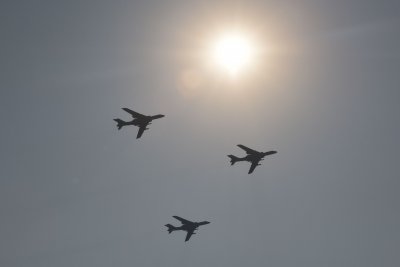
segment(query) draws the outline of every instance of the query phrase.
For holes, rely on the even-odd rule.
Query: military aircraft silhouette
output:
[[[232,160],[230,161],[231,165],[239,161],[247,161],[251,162],[251,166],[249,170],[248,174],[251,174],[257,166],[262,165],[258,163],[265,158],[263,157],[270,155],[278,153],[276,152],[278,151],[260,152],[256,151],[247,147],[243,145],[239,144],[237,146],[244,150],[247,154],[244,158],[239,158],[233,155],[228,155],[228,157]]]
[[[160,115],[150,116],[143,115],[127,108],[121,108],[125,111],[129,113],[133,117],[133,121],[124,121],[120,119],[115,119],[113,120],[117,122],[118,131],[119,130],[124,126],[131,125],[138,126],[139,130],[137,135],[137,139],[141,137],[144,131],[150,129],[146,127],[151,124],[152,120],[157,119],[164,117],[164,115],[158,114]]]
[[[193,232],[198,229],[199,226],[208,224],[211,223],[207,221],[199,222],[192,222],[182,218],[178,216],[171,216],[178,220],[182,223],[182,225],[178,227],[176,227],[170,224],[169,224],[164,225],[169,228],[168,229],[169,234],[173,231],[182,230],[187,232],[186,239],[185,237],[185,242],[189,240],[192,235],[196,233]]]

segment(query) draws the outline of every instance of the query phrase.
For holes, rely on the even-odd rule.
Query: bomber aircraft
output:
[[[199,226],[205,225],[211,223],[207,221],[197,222],[192,222],[188,220],[182,218],[178,216],[171,216],[178,220],[182,223],[182,225],[178,227],[176,227],[170,224],[166,224],[165,226],[168,227],[168,232],[170,233],[173,231],[182,230],[187,232],[185,242],[189,240],[192,235],[196,233],[193,232],[198,229]]]
[[[158,114],[160,115],[148,116],[144,115],[136,112],[127,108],[121,108],[125,111],[129,113],[133,117],[133,121],[124,121],[120,119],[115,119],[113,120],[117,122],[118,131],[119,130],[124,126],[131,125],[138,126],[139,130],[137,135],[137,139],[141,137],[144,131],[150,129],[146,127],[151,124],[152,120],[157,119],[164,117],[164,115]]]
[[[249,148],[243,145],[239,144],[237,146],[244,150],[247,154],[245,157],[241,158],[237,157],[233,155],[228,155],[228,157],[232,160],[230,161],[231,165],[239,161],[246,161],[251,162],[251,166],[249,170],[248,174],[251,174],[257,166],[262,165],[258,163],[263,160],[264,160],[264,157],[270,155],[278,153],[276,152],[278,151],[259,152]]]

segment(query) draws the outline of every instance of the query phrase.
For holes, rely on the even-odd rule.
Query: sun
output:
[[[212,50],[213,57],[215,62],[229,73],[229,74],[234,75],[238,74],[245,66],[249,64],[251,60],[254,53],[254,49],[249,40],[245,36],[238,33],[230,33],[232,34],[227,34],[218,39],[214,46]]]

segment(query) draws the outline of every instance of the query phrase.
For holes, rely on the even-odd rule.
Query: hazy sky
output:
[[[221,1],[168,0],[116,1],[50,1],[30,0],[26,1],[2,1],[0,5],[0,102],[1,106],[0,193],[0,265],[11,267],[194,266],[351,267],[400,267],[399,153],[400,149],[400,2],[364,0]],[[213,37],[233,26],[247,31],[269,52],[257,59],[253,66],[234,80],[208,65],[204,50]],[[147,114],[166,114],[165,118],[155,121],[141,139],[136,140],[137,127],[127,127],[118,132],[113,118],[129,119],[122,106]],[[249,163],[240,163],[230,166],[227,154],[244,155],[236,144],[243,144],[262,151],[277,150],[278,154],[268,157],[252,175],[247,175]],[[171,215],[176,215],[195,221],[211,221],[185,244],[183,232],[167,233],[165,223],[179,224]],[[186,76],[197,78],[194,84],[187,81]]]

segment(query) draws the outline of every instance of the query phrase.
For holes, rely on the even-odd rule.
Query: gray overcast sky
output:
[[[9,267],[202,266],[296,266],[313,267],[330,266],[400,267],[399,155],[400,145],[400,1],[394,0],[210,1],[179,0],[121,1],[31,1],[2,1],[0,5],[0,101],[1,105],[0,196],[0,265]],[[260,60],[259,66],[234,82],[201,66],[201,52],[210,32],[231,24],[250,29],[261,45],[274,47],[274,52]],[[136,140],[137,127],[130,127],[117,131],[113,118],[129,118],[120,107],[127,107],[146,114],[166,114],[165,118],[155,121],[141,139]],[[248,163],[229,165],[227,154],[241,155],[239,143],[261,150],[277,150],[278,154],[268,157],[252,175],[247,175]],[[178,224],[171,215],[178,215],[188,219],[211,221],[185,244],[183,232],[167,233],[164,223]],[[191,89],[181,82],[186,73],[196,73],[201,82]]]

